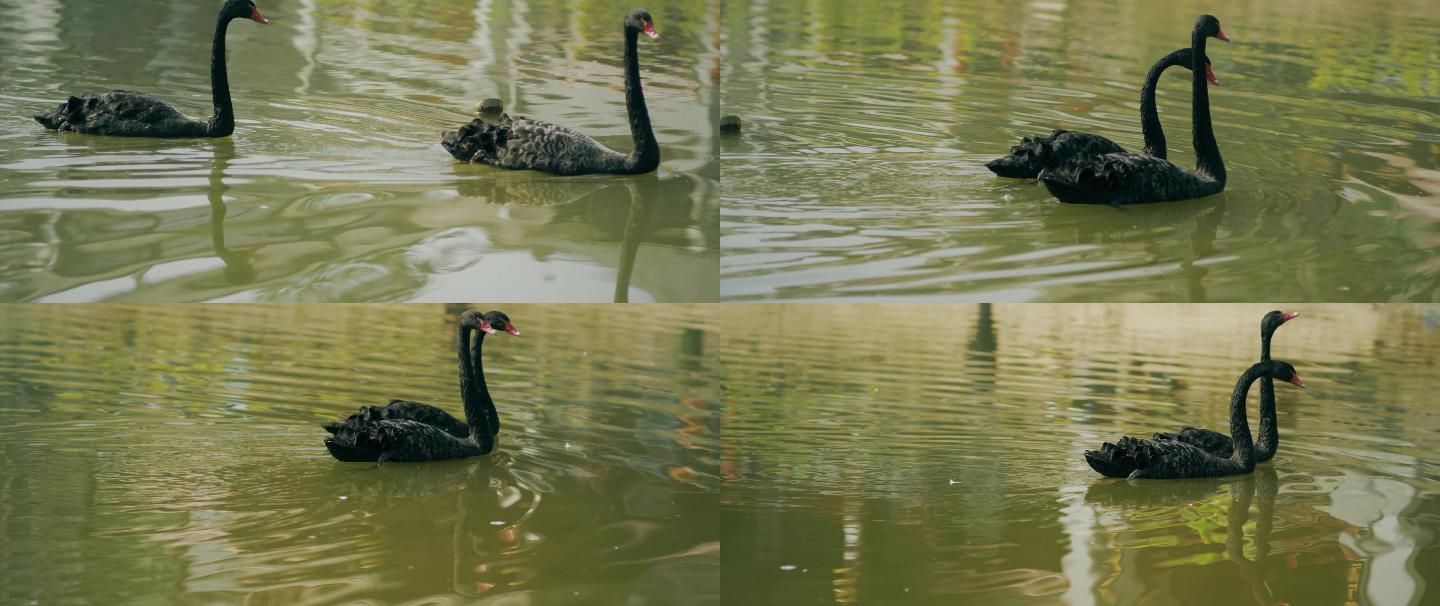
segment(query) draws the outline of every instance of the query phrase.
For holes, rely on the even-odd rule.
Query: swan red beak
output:
[[[1288,321],[1296,317],[1300,314],[1297,312],[1282,312],[1282,316],[1283,320]]]
[[[506,327],[505,331],[509,334],[513,336],[520,337],[522,333],[511,324]]]
[[[1303,389],[1307,388],[1303,382],[1298,375],[1292,375],[1292,379],[1289,382]]]
[[[642,31],[653,39],[657,40],[659,39],[659,35],[655,30],[652,22],[647,21],[642,24]]]
[[[482,320],[479,325],[479,329],[488,334],[495,334],[497,331],[486,321]]]
[[[1230,38],[1224,33],[1223,29],[1218,31],[1216,38],[1224,42],[1229,42]]]
[[[270,23],[260,12],[257,7],[252,6],[252,14],[250,18],[255,21],[262,24],[267,25]]]
[[[1207,65],[1205,69],[1207,79],[1211,85],[1218,86],[1220,84],[1212,69],[1210,65]]]

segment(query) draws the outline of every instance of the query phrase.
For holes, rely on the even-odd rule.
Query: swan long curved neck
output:
[[[466,421],[470,431],[469,439],[477,442],[489,450],[488,445],[493,444],[494,431],[491,426],[491,418],[486,408],[493,410],[493,405],[484,381],[482,365],[480,361],[480,345],[485,336],[485,332],[463,325],[459,328],[458,351],[461,392]],[[475,346],[471,346],[471,333],[475,333]]]
[[[1222,185],[1226,179],[1226,172],[1214,134],[1211,121],[1206,74],[1206,37],[1197,26],[1192,36],[1192,141],[1197,157],[1197,170],[1213,178]]]
[[[1253,468],[1255,461],[1254,444],[1248,425],[1246,410],[1246,400],[1249,389],[1254,382],[1266,373],[1260,364],[1256,364],[1245,371],[1237,382],[1232,394],[1230,410],[1230,429],[1233,446],[1231,459],[1247,469]]]
[[[228,136],[234,132],[234,113],[228,83],[226,63],[226,49],[225,38],[230,18],[225,15],[223,10],[217,22],[212,45],[211,70],[211,78],[214,113],[208,123],[208,135],[216,137]]]
[[[1258,460],[1269,460],[1278,448],[1278,430],[1276,414],[1276,404],[1273,378],[1267,375],[1261,378],[1260,395],[1258,440],[1256,446]],[[1273,330],[1266,331],[1262,330],[1262,348],[1260,361],[1270,361],[1270,348]]]
[[[1167,157],[1167,144],[1157,110],[1156,93],[1158,82],[1164,71],[1172,66],[1188,64],[1191,53],[1190,49],[1181,49],[1167,55],[1151,67],[1142,85],[1140,97],[1140,111],[1142,131],[1144,138],[1144,154],[1162,158]]]
[[[642,88],[638,56],[638,31],[625,28],[624,63],[626,104],[633,142],[633,151],[625,158],[626,170],[638,173],[650,172],[658,166],[660,155],[658,143],[654,135]]]

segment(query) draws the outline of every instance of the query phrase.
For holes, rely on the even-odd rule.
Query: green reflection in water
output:
[[[190,115],[209,116],[208,55],[215,10],[211,3],[168,0],[121,12],[99,0],[0,1],[0,172],[0,300],[60,302],[233,301],[450,301],[486,296],[503,300],[596,301],[709,301],[718,297],[718,151],[713,133],[718,103],[718,2],[688,1],[651,7],[664,38],[641,49],[647,101],[664,154],[659,172],[638,177],[561,178],[458,164],[439,146],[439,133],[470,120],[471,109],[482,97],[501,96],[508,112],[563,123],[623,151],[631,146],[622,90],[620,21],[630,4],[614,2],[424,2],[304,0],[263,6],[270,26],[232,27],[227,42],[238,130],[231,140],[140,140],[48,133],[27,117],[69,95],[123,88],[153,93]],[[649,222],[627,231],[636,205],[649,205]]]
[[[0,568],[0,603],[206,603],[453,602],[481,598],[564,604],[664,604],[718,600],[718,379],[714,325],[703,307],[502,305],[526,336],[486,347],[486,376],[504,424],[497,454],[465,460],[374,466],[336,462],[324,451],[321,423],[393,397],[413,398],[460,414],[453,341],[455,314],[468,306],[35,306],[0,308]]]
[[[1440,386],[1440,307],[1299,305],[1302,316],[1277,332],[1273,355],[1295,363],[1311,388],[1277,391],[1281,444],[1276,458],[1246,477],[1128,483],[1100,477],[1085,464],[1081,453],[1105,440],[1189,426],[1225,427],[1230,389],[1239,373],[1258,356],[1258,323],[1270,305],[1002,305],[998,306],[886,305],[805,306],[763,305],[723,309],[720,324],[763,326],[763,331],[727,331],[722,354],[725,394],[723,504],[725,603],[994,604],[1233,604],[1421,604],[1440,578],[1433,519],[1440,514],[1433,395]]]
[[[738,0],[726,4],[723,110],[745,120],[745,133],[721,140],[724,169],[722,296],[732,299],[815,298],[972,299],[976,301],[1241,301],[1268,298],[1327,301],[1434,301],[1440,291],[1440,216],[1433,201],[1440,192],[1440,16],[1428,0],[1375,3],[1231,0],[1158,4],[1133,0],[1088,0],[1062,3],[942,2],[872,3]],[[1064,128],[1105,135],[1130,150],[1139,150],[1138,87],[1151,63],[1188,42],[1192,22],[1202,11],[1217,15],[1234,42],[1211,44],[1209,53],[1223,86],[1211,93],[1212,114],[1230,177],[1226,193],[1203,200],[1118,210],[1060,205],[1035,183],[996,178],[982,166],[1024,137]],[[1189,83],[1178,68],[1162,78],[1157,96],[1174,161],[1191,165]]]

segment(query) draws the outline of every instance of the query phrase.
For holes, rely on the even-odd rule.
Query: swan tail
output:
[[[1019,144],[1011,147],[1009,154],[986,163],[985,167],[998,176],[1006,178],[1023,178],[1032,179],[1037,177],[1043,167],[1044,159],[1047,155],[1049,144],[1058,136],[1065,132],[1056,130],[1050,137],[1024,137]]]
[[[988,162],[985,166],[999,176],[1013,178],[1038,178],[1043,170],[1059,168],[1076,158],[1092,158],[1113,153],[1123,153],[1124,149],[1106,138],[1086,133],[1058,130],[1054,130],[1048,137],[1024,137],[1020,143],[1012,147],[1008,155]]]
[[[70,118],[73,108],[83,107],[83,100],[75,97],[71,97],[67,102],[58,104],[47,112],[31,116],[46,129],[57,130],[62,129],[65,125],[71,121]]]
[[[332,438],[325,440],[325,444],[331,455],[336,459],[343,462],[368,462],[377,461],[382,453],[372,450],[357,447],[352,444],[346,444]]]
[[[999,177],[1023,179],[1037,177],[1039,173],[1039,167],[1028,157],[1012,154],[986,162],[985,167]]]
[[[1084,453],[1087,462],[1092,469],[1104,476],[1108,477],[1125,478],[1137,470],[1113,459],[1115,445],[1105,442],[1101,450],[1088,450]]]

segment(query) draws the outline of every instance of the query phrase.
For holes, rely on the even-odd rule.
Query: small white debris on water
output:
[[[960,484],[961,482],[951,479],[948,480],[949,484],[950,485],[954,486],[952,485]]]
[[[348,498],[348,496],[341,496],[340,495],[339,500],[347,500]]]
[[[784,571],[791,571],[796,570],[797,566],[790,564],[782,565],[779,568]]]
[[[565,443],[564,441],[564,448],[569,449],[571,448],[571,442],[570,444],[567,440]]]

